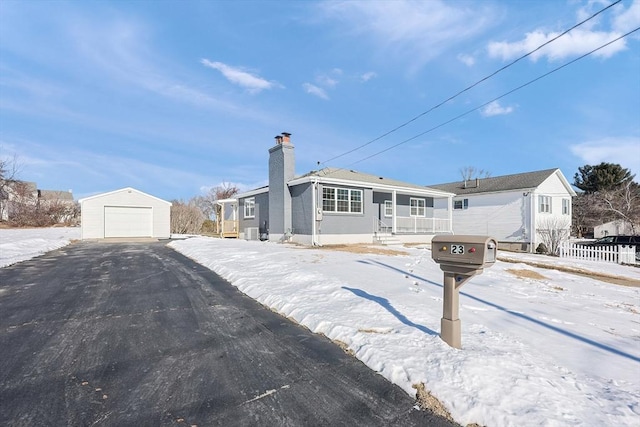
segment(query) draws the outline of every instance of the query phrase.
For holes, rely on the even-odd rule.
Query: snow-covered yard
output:
[[[462,351],[450,348],[438,336],[442,311],[442,273],[426,248],[394,248],[407,253],[399,256],[360,254],[269,243],[196,237],[170,243],[172,247],[220,274],[246,294],[315,331],[346,344],[357,358],[410,393],[416,394],[412,386],[421,383],[446,406],[456,421],[491,426],[585,425],[590,426],[639,426],[640,420],[640,288],[615,285],[590,278],[516,263],[499,262],[461,288]],[[73,229],[49,229],[27,236],[31,231],[0,230],[0,265],[7,265],[6,259],[18,259],[21,249],[35,255],[67,243],[74,238]],[[567,261],[543,257],[544,261],[579,267],[583,270],[640,280],[640,269],[612,264]],[[535,255],[500,254],[512,258],[541,260]],[[20,234],[26,232],[28,243],[22,244]]]
[[[19,262],[41,255],[49,251],[68,245],[72,240],[79,239],[81,234],[80,228],[44,228],[22,229],[0,229],[0,267],[4,267]]]

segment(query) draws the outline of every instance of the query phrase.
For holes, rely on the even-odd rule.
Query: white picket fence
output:
[[[563,258],[568,258],[581,260],[609,262],[621,264],[634,264],[638,263],[635,258],[635,247],[627,245],[609,246],[586,246],[567,241],[562,243],[559,248],[559,256]]]

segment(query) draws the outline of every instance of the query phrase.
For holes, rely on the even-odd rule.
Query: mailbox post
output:
[[[441,320],[441,338],[453,348],[461,348],[461,325],[459,317],[459,288],[474,276],[481,274],[484,268],[488,268],[496,262],[497,246],[496,240],[487,236],[457,235],[448,235],[446,236],[435,236],[432,241],[432,257],[444,273],[443,316]]]

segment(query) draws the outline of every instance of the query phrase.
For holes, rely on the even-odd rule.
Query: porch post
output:
[[[220,226],[220,230],[218,230],[220,235],[220,237],[224,237],[224,228],[225,208],[225,204],[223,203],[221,203],[221,208],[219,222]]]
[[[396,190],[393,190],[392,193],[392,233],[396,235]]]
[[[449,232],[453,234],[453,196],[449,196],[448,199],[448,210],[449,228]]]

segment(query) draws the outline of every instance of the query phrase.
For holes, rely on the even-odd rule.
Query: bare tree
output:
[[[6,220],[8,217],[8,212],[11,187],[17,180],[21,167],[19,163],[17,155],[13,155],[13,157],[0,157],[0,220]]]
[[[491,176],[491,172],[487,171],[483,169],[478,169],[473,166],[465,166],[459,170],[461,174],[463,181],[469,181],[473,180],[477,178],[487,178]]]
[[[592,231],[596,225],[602,223],[602,211],[600,207],[599,196],[594,193],[582,193],[572,199],[572,224],[575,235],[581,238]]]
[[[207,218],[218,218],[220,211],[220,206],[216,204],[216,201],[230,198],[239,192],[239,188],[231,183],[222,182],[224,183],[210,189],[207,194],[203,196],[199,196],[194,199],[196,204],[201,210]]]
[[[547,253],[551,255],[558,255],[561,243],[567,240],[570,234],[570,220],[556,216],[551,216],[539,220],[537,224],[537,232],[547,249]]]
[[[200,208],[196,204],[194,199],[192,199],[186,203],[181,200],[174,200],[171,207],[170,216],[171,233],[184,234],[195,234],[200,233],[205,217]]]
[[[640,186],[632,181],[628,181],[614,189],[601,192],[601,205],[603,210],[611,215],[616,219],[620,219],[629,225],[633,234],[638,234],[638,224],[640,224]]]

